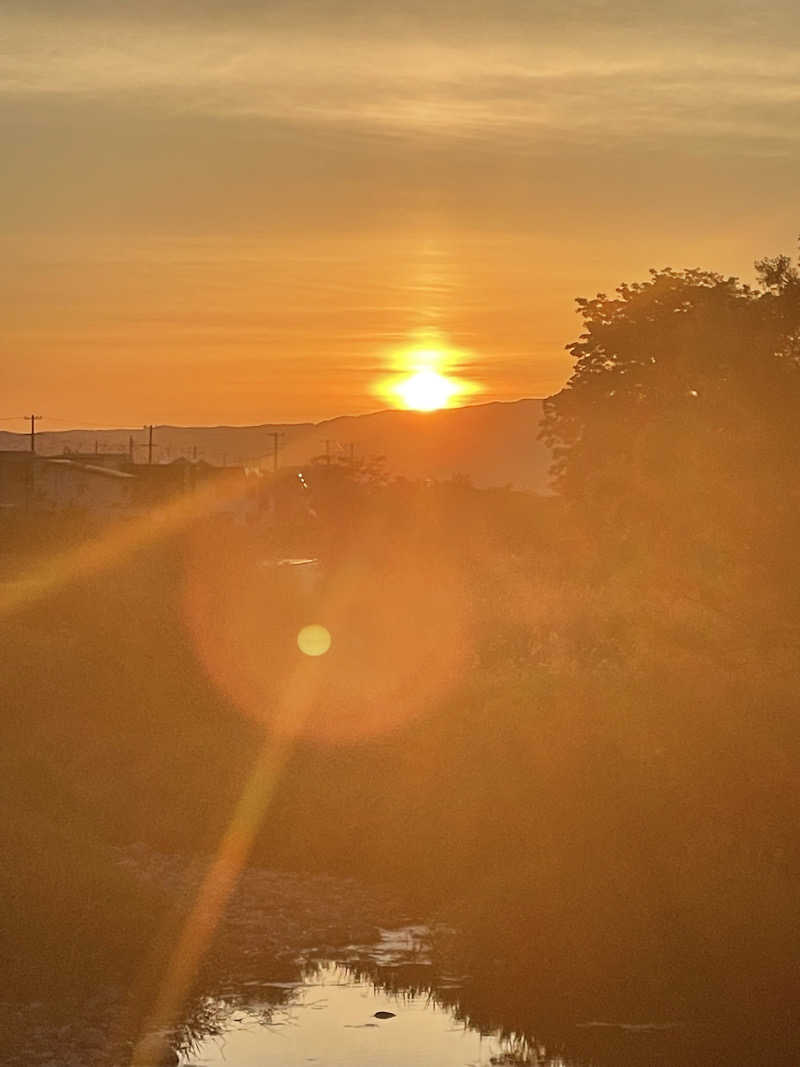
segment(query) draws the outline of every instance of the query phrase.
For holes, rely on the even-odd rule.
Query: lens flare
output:
[[[314,624],[303,627],[300,631],[297,638],[297,645],[301,652],[310,657],[316,657],[324,655],[330,649],[332,641],[329,631],[322,625]]]
[[[418,533],[411,548],[396,545],[396,515],[351,517],[358,526],[353,543],[362,545],[361,552],[328,562],[312,596],[297,583],[297,568],[263,568],[263,544],[257,532],[243,527],[226,530],[226,553],[219,553],[219,532],[212,527],[195,529],[185,551],[184,617],[198,656],[211,679],[243,714],[274,736],[296,728],[306,741],[322,746],[348,744],[389,733],[416,718],[434,713],[444,696],[458,687],[473,656],[470,613],[457,558],[424,551],[425,529],[439,521],[427,493],[411,502],[404,520]],[[302,723],[295,727],[294,712]]]

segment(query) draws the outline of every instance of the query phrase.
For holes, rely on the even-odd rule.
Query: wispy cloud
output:
[[[324,124],[395,135],[427,134],[439,137],[498,137],[532,133],[582,139],[664,136],[770,138],[794,144],[800,137],[796,111],[800,105],[800,60],[791,40],[778,44],[741,40],[699,45],[675,29],[662,41],[628,26],[621,29],[595,11],[594,22],[582,28],[582,44],[559,39],[550,23],[539,37],[533,16],[527,24],[529,33],[517,41],[390,40],[355,29],[336,40],[313,29],[257,26],[249,31],[237,24],[214,30],[205,25],[144,24],[138,27],[72,18],[15,17],[9,20],[5,51],[0,58],[0,94],[9,103],[23,104],[26,98],[73,98],[96,104],[132,103],[146,112],[172,116],[190,114]]]

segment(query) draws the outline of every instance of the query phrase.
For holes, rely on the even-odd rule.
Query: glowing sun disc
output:
[[[452,397],[458,394],[460,390],[457,384],[434,370],[426,368],[418,371],[408,378],[397,383],[393,390],[407,408],[422,411],[433,411],[447,406]]]

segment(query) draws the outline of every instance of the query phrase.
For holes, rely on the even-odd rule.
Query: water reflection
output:
[[[244,1005],[235,999],[208,1002],[205,1010],[213,1015],[215,1034],[195,1043],[183,1058],[181,1063],[201,1065],[225,1064],[229,1067],[253,1067],[273,1064],[287,1067],[321,1062],[332,1067],[406,1067],[410,1063],[436,1065],[440,1067],[495,1067],[499,1065],[525,1064],[534,1067],[566,1067],[566,1061],[524,1041],[494,1033],[483,1033],[459,1020],[453,1010],[443,1005],[432,993],[390,991],[363,972],[328,960],[309,965],[297,982],[265,983],[257,996]],[[275,1004],[275,995],[287,997],[284,1003]]]

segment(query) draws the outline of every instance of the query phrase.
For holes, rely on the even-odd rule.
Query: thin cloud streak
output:
[[[176,117],[185,114],[322,124],[398,134],[497,138],[526,132],[621,139],[651,135],[769,137],[797,143],[800,123],[787,120],[800,103],[799,62],[791,40],[780,47],[745,43],[725,44],[708,51],[681,39],[658,44],[628,33],[622,42],[600,26],[591,49],[534,40],[526,44],[471,44],[458,47],[434,41],[410,44],[347,37],[333,49],[329,38],[190,29],[179,35],[148,26],[114,36],[84,21],[27,19],[12,19],[6,51],[0,62],[0,97],[22,104],[30,96],[73,97],[95,106],[132,105],[145,113]]]

